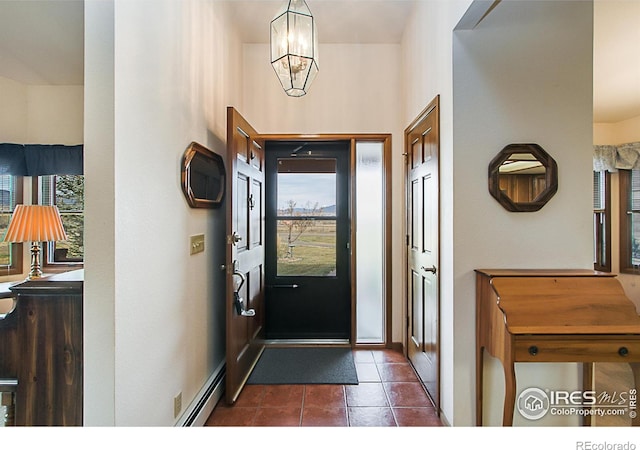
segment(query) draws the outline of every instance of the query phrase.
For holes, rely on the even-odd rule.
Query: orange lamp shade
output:
[[[23,205],[21,204],[16,206],[4,238],[4,242],[41,242],[67,240],[67,236],[63,227],[59,212],[57,206],[33,205]]]

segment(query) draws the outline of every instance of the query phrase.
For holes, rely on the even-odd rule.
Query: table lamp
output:
[[[40,242],[66,240],[67,236],[64,229],[57,206],[33,205],[26,205],[18,204],[15,208],[5,236],[3,242],[32,242],[31,253],[31,269],[27,279],[30,280],[42,277],[40,261]]]

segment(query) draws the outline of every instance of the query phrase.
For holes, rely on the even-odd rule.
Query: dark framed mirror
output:
[[[192,142],[186,149],[182,159],[181,178],[182,189],[190,207],[195,208],[216,208],[220,207],[223,201],[225,192],[225,178],[226,176],[224,164],[222,157],[196,142]]]
[[[530,212],[540,210],[556,193],[558,185],[558,173],[556,161],[538,144],[510,144],[500,151],[489,165],[489,193],[506,209],[513,212]]]

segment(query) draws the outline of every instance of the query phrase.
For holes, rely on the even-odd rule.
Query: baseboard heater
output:
[[[222,397],[225,387],[225,381],[226,365],[224,361],[214,372],[183,414],[178,421],[175,426],[182,427],[196,427],[203,426],[218,402]]]

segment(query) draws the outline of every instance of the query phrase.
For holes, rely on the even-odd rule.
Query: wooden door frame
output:
[[[391,134],[381,134],[340,133],[336,134],[259,134],[258,138],[264,143],[271,141],[350,141],[350,165],[349,182],[350,198],[349,211],[351,248],[350,265],[351,299],[351,318],[350,347],[355,348],[357,344],[356,300],[357,296],[356,281],[356,202],[355,168],[356,158],[356,142],[369,141],[383,143],[383,166],[384,202],[383,206],[385,213],[384,233],[385,237],[384,254],[384,278],[383,282],[385,309],[385,342],[378,344],[357,345],[358,347],[387,348],[392,348],[392,299],[391,295],[392,255],[392,245],[391,222],[392,218],[391,173]]]

